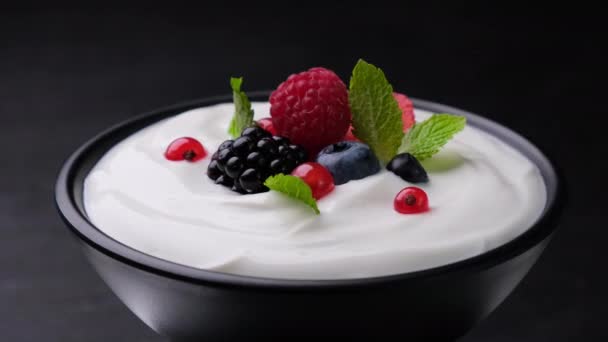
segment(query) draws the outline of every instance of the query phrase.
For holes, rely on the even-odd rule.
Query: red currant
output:
[[[320,164],[315,162],[308,162],[300,165],[293,170],[291,174],[300,178],[306,182],[311,188],[313,197],[318,200],[331,192],[335,187],[332,175],[327,169]]]
[[[207,152],[199,141],[193,138],[187,137],[183,137],[175,140],[167,147],[165,154],[165,158],[172,161],[178,161],[185,160],[191,162],[195,162],[204,158],[207,154]]]
[[[396,196],[394,200],[394,209],[398,212],[404,214],[410,214],[421,213],[429,210],[427,194],[421,189],[417,187],[406,187],[399,192]]]
[[[276,129],[274,127],[272,119],[272,118],[267,117],[269,118],[265,118],[258,120],[257,121],[258,126],[260,127],[269,133],[274,136],[277,135]]]
[[[352,133],[353,129],[352,124],[343,139],[343,140],[348,141],[361,141]]]

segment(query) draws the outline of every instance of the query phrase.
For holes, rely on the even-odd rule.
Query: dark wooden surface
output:
[[[0,13],[0,309],[0,341],[163,341],[131,314],[92,271],[55,212],[52,194],[54,179],[63,159],[89,136],[110,125],[138,113],[174,102],[228,92],[228,76],[245,75],[245,89],[271,89],[289,74],[318,64],[334,69],[345,79],[359,56],[383,68],[397,89],[413,96],[439,101],[486,115],[504,123],[544,145],[561,162],[570,185],[570,208],[563,220],[563,226],[536,267],[507,301],[462,342],[489,341],[604,341],[608,335],[604,328],[607,309],[605,266],[607,237],[603,177],[607,170],[601,150],[606,138],[599,120],[605,112],[598,104],[605,96],[605,83],[600,67],[606,58],[600,12],[584,8],[545,9],[455,8],[411,6],[361,9],[345,6],[341,8],[291,9],[291,16],[275,14],[269,8],[131,9],[3,9]]]

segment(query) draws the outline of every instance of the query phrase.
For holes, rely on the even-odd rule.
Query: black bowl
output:
[[[231,96],[204,99],[157,110],[116,125],[87,142],[70,157],[61,170],[56,186],[56,200],[59,211],[67,225],[80,241],[89,260],[103,279],[116,294],[139,318],[156,331],[175,340],[242,340],[253,337],[307,337],[324,336],[413,338],[417,340],[452,340],[463,335],[501,303],[522,279],[541,254],[557,226],[564,200],[560,176],[546,156],[527,140],[507,128],[489,120],[462,110],[422,100],[414,100],[415,107],[435,112],[447,112],[466,116],[469,124],[492,134],[519,150],[538,166],[546,184],[548,199],[542,217],[523,234],[506,244],[475,257],[436,268],[396,275],[370,278],[341,280],[282,280],[233,275],[197,269],[159,259],[128,247],[101,232],[88,219],[83,206],[83,181],[96,162],[114,145],[137,130],[160,120],[193,108],[231,101]],[[252,100],[266,100],[268,93],[252,93]]]

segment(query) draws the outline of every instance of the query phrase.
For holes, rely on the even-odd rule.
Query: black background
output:
[[[463,341],[601,341],[608,337],[604,328],[607,311],[605,265],[607,232],[603,218],[605,155],[601,148],[605,133],[601,103],[606,92],[606,79],[601,70],[606,59],[603,17],[598,9],[584,7],[582,3],[562,8],[501,7],[495,4],[471,8],[414,5],[357,7],[348,1],[330,7],[288,8],[267,6],[223,8],[68,8],[5,8],[0,11],[0,324],[0,341],[164,341],[135,318],[94,274],[55,212],[52,194],[54,179],[63,160],[83,141],[112,124],[144,111],[185,100],[229,92],[228,77],[245,76],[244,90],[272,89],[289,74],[314,66],[330,67],[345,79],[359,56],[383,68],[396,89],[412,96],[438,101],[488,116],[524,134],[556,158],[569,182],[569,207],[563,219],[563,225],[537,265],[509,299]]]

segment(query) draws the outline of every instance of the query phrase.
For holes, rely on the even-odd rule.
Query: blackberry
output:
[[[297,166],[305,162],[308,155],[302,146],[292,144],[286,137],[272,136],[265,130],[257,126],[253,126],[244,129],[240,137],[233,140],[224,141],[213,155],[207,171],[207,176],[216,183],[227,187],[236,192],[243,194],[269,191],[263,184],[267,177],[280,173],[289,174]]]

